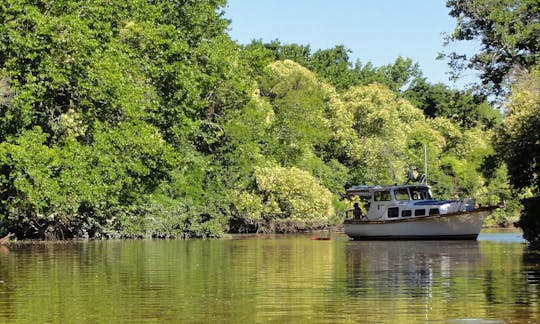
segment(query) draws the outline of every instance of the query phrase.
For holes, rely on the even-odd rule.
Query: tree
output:
[[[276,60],[292,60],[305,67],[309,67],[312,56],[311,50],[309,45],[289,44],[280,45],[277,42],[276,46],[277,52]],[[269,47],[272,47],[272,42]]]
[[[519,221],[515,224],[523,230],[523,237],[532,245],[538,249],[540,246],[540,217],[538,217],[538,211],[540,207],[540,196],[535,196],[523,200],[523,209]]]
[[[482,83],[490,93],[501,94],[506,86],[505,82],[512,79],[522,71],[530,71],[533,66],[539,63],[537,54],[540,49],[539,35],[540,25],[540,3],[536,0],[510,0],[496,1],[474,0],[447,0],[447,6],[451,9],[449,14],[457,19],[457,25],[455,31],[447,37],[447,41],[478,41],[481,47],[478,52],[469,57],[458,53],[451,53],[447,55],[456,74],[465,69],[474,69],[480,71]]]
[[[255,49],[259,56],[263,57],[262,52],[262,48],[266,49],[265,58],[273,56],[274,60],[292,60],[316,73],[340,92],[345,91],[351,87],[359,85],[365,85],[377,82],[385,85],[394,91],[398,92],[403,91],[412,83],[414,79],[422,77],[422,73],[417,62],[416,64],[409,58],[398,57],[394,63],[379,67],[375,67],[369,62],[364,65],[358,61],[354,63],[351,61],[349,55],[351,51],[342,45],[338,45],[330,49],[322,49],[311,53],[310,47],[306,45],[290,44],[282,44],[278,41],[274,41],[264,44],[260,41],[254,41],[244,49],[250,53],[255,53]]]
[[[514,187],[518,189],[525,189],[530,187],[535,194],[540,194],[540,145],[537,145],[540,141],[540,72],[536,70],[529,75],[521,79],[513,85],[512,92],[508,106],[508,110],[504,125],[497,137],[496,146],[498,153],[507,164],[511,182]]]
[[[352,63],[351,63],[348,55],[351,51],[347,49],[342,45],[340,45],[328,50],[317,50],[312,56],[307,67],[309,68],[323,77],[339,91],[345,90],[354,85],[358,85],[358,76],[352,68]]]
[[[493,1],[471,0],[448,0],[447,5],[451,10],[449,14],[457,19],[457,26],[453,34],[447,37],[447,41],[474,41],[480,44],[479,50],[471,56],[454,53],[447,55],[456,75],[466,69],[475,69],[479,71],[484,89],[488,94],[496,95],[498,100],[505,103],[506,115],[502,126],[496,135],[495,142],[496,155],[490,153],[481,165],[500,180],[507,169],[511,186],[517,191],[511,196],[526,197],[538,194],[539,176],[538,128],[540,125],[538,119],[538,75],[540,40],[540,4],[534,0],[513,0]],[[524,229],[527,239],[533,242],[535,233],[540,232],[536,222],[531,220],[538,216],[532,214],[537,204],[537,200],[524,201],[525,208],[517,224]],[[493,124],[490,111],[482,103],[477,110],[481,115],[480,119],[489,120],[486,125]],[[501,196],[506,196],[509,191],[502,182],[498,185],[492,182],[488,186],[504,192]],[[506,162],[506,167],[500,165],[500,161]]]
[[[480,125],[486,128],[493,128],[501,123],[502,119],[501,113],[488,103],[485,96],[475,94],[470,90],[458,90],[452,89],[442,83],[430,84],[423,78],[418,78],[413,81],[411,86],[403,93],[404,97],[410,100],[414,105],[423,110],[426,116],[431,118],[440,117],[445,117],[450,118],[457,122],[464,128],[469,128]]]
[[[327,141],[330,134],[328,121],[326,117],[327,104],[325,94],[322,90],[316,75],[293,61],[286,60],[272,63],[268,67],[268,76],[261,85],[261,94],[267,97],[274,111],[274,119],[269,130],[271,134],[269,143],[269,154],[275,157],[280,164],[288,166],[293,165],[308,151],[313,150],[315,146],[321,145]]]
[[[357,183],[392,183],[403,180],[404,173],[408,166],[407,155],[408,136],[418,124],[424,122],[424,116],[420,110],[410,105],[406,100],[402,99],[384,85],[376,84],[365,86],[353,87],[343,95],[342,99],[346,108],[354,117],[350,127],[354,129],[356,139],[350,145],[349,159],[345,164],[354,171],[353,180]]]
[[[223,134],[219,121],[225,111],[245,104],[247,86],[252,84],[238,60],[238,48],[225,33],[228,22],[222,17],[225,1],[216,0],[200,1],[48,1],[9,0],[0,5],[0,125],[2,184],[0,207],[7,221],[1,225],[17,228],[21,237],[69,236],[100,235],[116,231],[115,235],[153,235],[159,226],[161,233],[184,231],[189,236],[219,235],[226,204],[220,193],[205,190],[208,185],[220,188],[219,172],[213,169],[214,152]],[[32,224],[38,230],[28,231],[16,224]],[[153,216],[161,221],[153,221],[145,214],[149,210],[154,211]],[[209,201],[213,201],[212,208],[204,208]],[[194,195],[186,199],[185,191]]]
[[[422,78],[422,73],[418,63],[413,63],[412,59],[406,58],[398,57],[393,64],[386,65],[381,67],[377,69],[377,73],[382,76],[382,83],[386,85],[393,91],[397,93],[404,91],[412,84],[415,79]]]

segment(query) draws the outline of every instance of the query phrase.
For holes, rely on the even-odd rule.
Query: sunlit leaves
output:
[[[528,198],[522,200],[523,208],[517,226],[523,230],[525,239],[534,245],[538,245],[540,236],[540,227],[538,213],[540,186],[540,88],[540,71],[536,68],[529,74],[522,74],[519,80],[513,84],[512,93],[509,98],[507,115],[502,129],[497,135],[496,146],[497,154],[506,162],[511,185],[520,192],[523,198]]]
[[[268,217],[303,219],[325,219],[333,215],[332,195],[326,188],[319,184],[317,180],[307,172],[296,168],[271,167],[273,168],[258,168],[255,173],[257,189],[263,196],[264,214]]]
[[[505,119],[504,127],[498,138],[497,150],[507,164],[512,183],[517,188],[523,189],[530,186],[537,194],[540,187],[540,115],[539,106],[540,108],[540,72],[534,71],[529,75],[524,75],[522,79],[514,85],[508,106],[508,113]]]
[[[361,169],[364,174],[356,174],[357,181],[363,181],[367,183],[376,183],[380,182],[389,183],[403,180],[404,172],[407,168],[407,137],[419,123],[424,122],[424,117],[421,111],[413,107],[407,102],[397,97],[395,93],[384,86],[377,84],[352,88],[342,97],[347,108],[354,116],[354,125],[352,125],[356,132],[357,139],[354,151],[350,152],[354,167]]]
[[[269,77],[263,85],[262,94],[268,97],[275,114],[275,119],[271,127],[271,132],[276,141],[272,149],[277,158],[285,164],[293,164],[305,151],[323,143],[329,138],[329,122],[326,117],[327,101],[318,81],[313,73],[292,61],[277,61],[269,66]]]

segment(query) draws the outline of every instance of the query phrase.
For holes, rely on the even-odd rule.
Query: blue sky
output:
[[[418,63],[430,83],[443,82],[452,87],[463,88],[465,84],[475,81],[475,75],[471,72],[456,84],[448,80],[449,67],[445,61],[435,59],[440,51],[448,52],[453,49],[465,54],[475,49],[470,45],[444,47],[443,33],[452,33],[456,23],[455,19],[449,16],[444,0],[264,0],[228,0],[228,5],[225,9],[225,17],[231,20],[230,31],[231,38],[241,44],[246,44],[255,39],[266,41],[278,40],[284,44],[295,43],[305,45],[310,45],[312,52],[318,49],[328,49],[338,45],[343,45],[352,51],[350,57],[353,62],[359,59],[363,64],[370,62],[377,66],[393,63],[398,56],[409,58]]]

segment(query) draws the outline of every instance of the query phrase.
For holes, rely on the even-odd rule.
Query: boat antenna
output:
[[[427,160],[427,147],[425,143],[424,146],[424,170],[425,180],[426,186],[428,183],[428,177]]]

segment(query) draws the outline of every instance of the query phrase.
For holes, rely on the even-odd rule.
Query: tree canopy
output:
[[[450,10],[449,14],[457,19],[457,25],[454,32],[448,36],[448,41],[477,41],[480,45],[478,52],[469,56],[458,53],[452,53],[448,54],[451,64],[457,72],[470,68],[480,71],[483,85],[490,93],[501,94],[507,85],[506,81],[511,82],[516,76],[523,72],[527,72],[540,63],[538,55],[540,48],[539,36],[540,24],[540,3],[535,0],[508,0],[496,1],[474,0],[447,0],[447,6]]]
[[[450,54],[451,63],[458,72],[463,68],[473,68],[481,71],[481,79],[488,93],[498,95],[505,113],[504,120],[495,137],[495,151],[492,158],[486,159],[485,167],[505,164],[509,177],[509,182],[515,190],[514,196],[525,198],[523,202],[524,207],[518,224],[524,231],[524,237],[530,242],[536,244],[540,241],[540,226],[538,208],[540,189],[539,109],[540,105],[539,88],[540,80],[539,76],[540,66],[539,54],[540,48],[540,2],[533,0],[507,0],[501,1],[449,0],[446,5],[451,9],[450,15],[457,18],[458,24],[453,34],[449,36],[449,41],[465,41],[474,40],[480,42],[481,48],[470,57],[454,53]]]
[[[342,45],[312,53],[308,45],[253,42],[245,47],[234,43],[227,34],[228,22],[222,17],[225,0],[137,1],[8,0],[0,6],[0,231],[13,231],[21,238],[118,237],[214,237],[229,232],[322,228],[340,219],[335,216],[350,207],[338,198],[350,184],[403,182],[408,165],[421,171],[423,146],[428,146],[430,181],[437,182],[438,194],[444,197],[475,196],[483,203],[510,196],[504,165],[494,165],[489,174],[481,171],[485,159],[493,155],[492,134],[501,119],[483,97],[426,82],[418,65],[410,59],[398,57],[393,64],[381,67],[350,61],[348,50]]]

